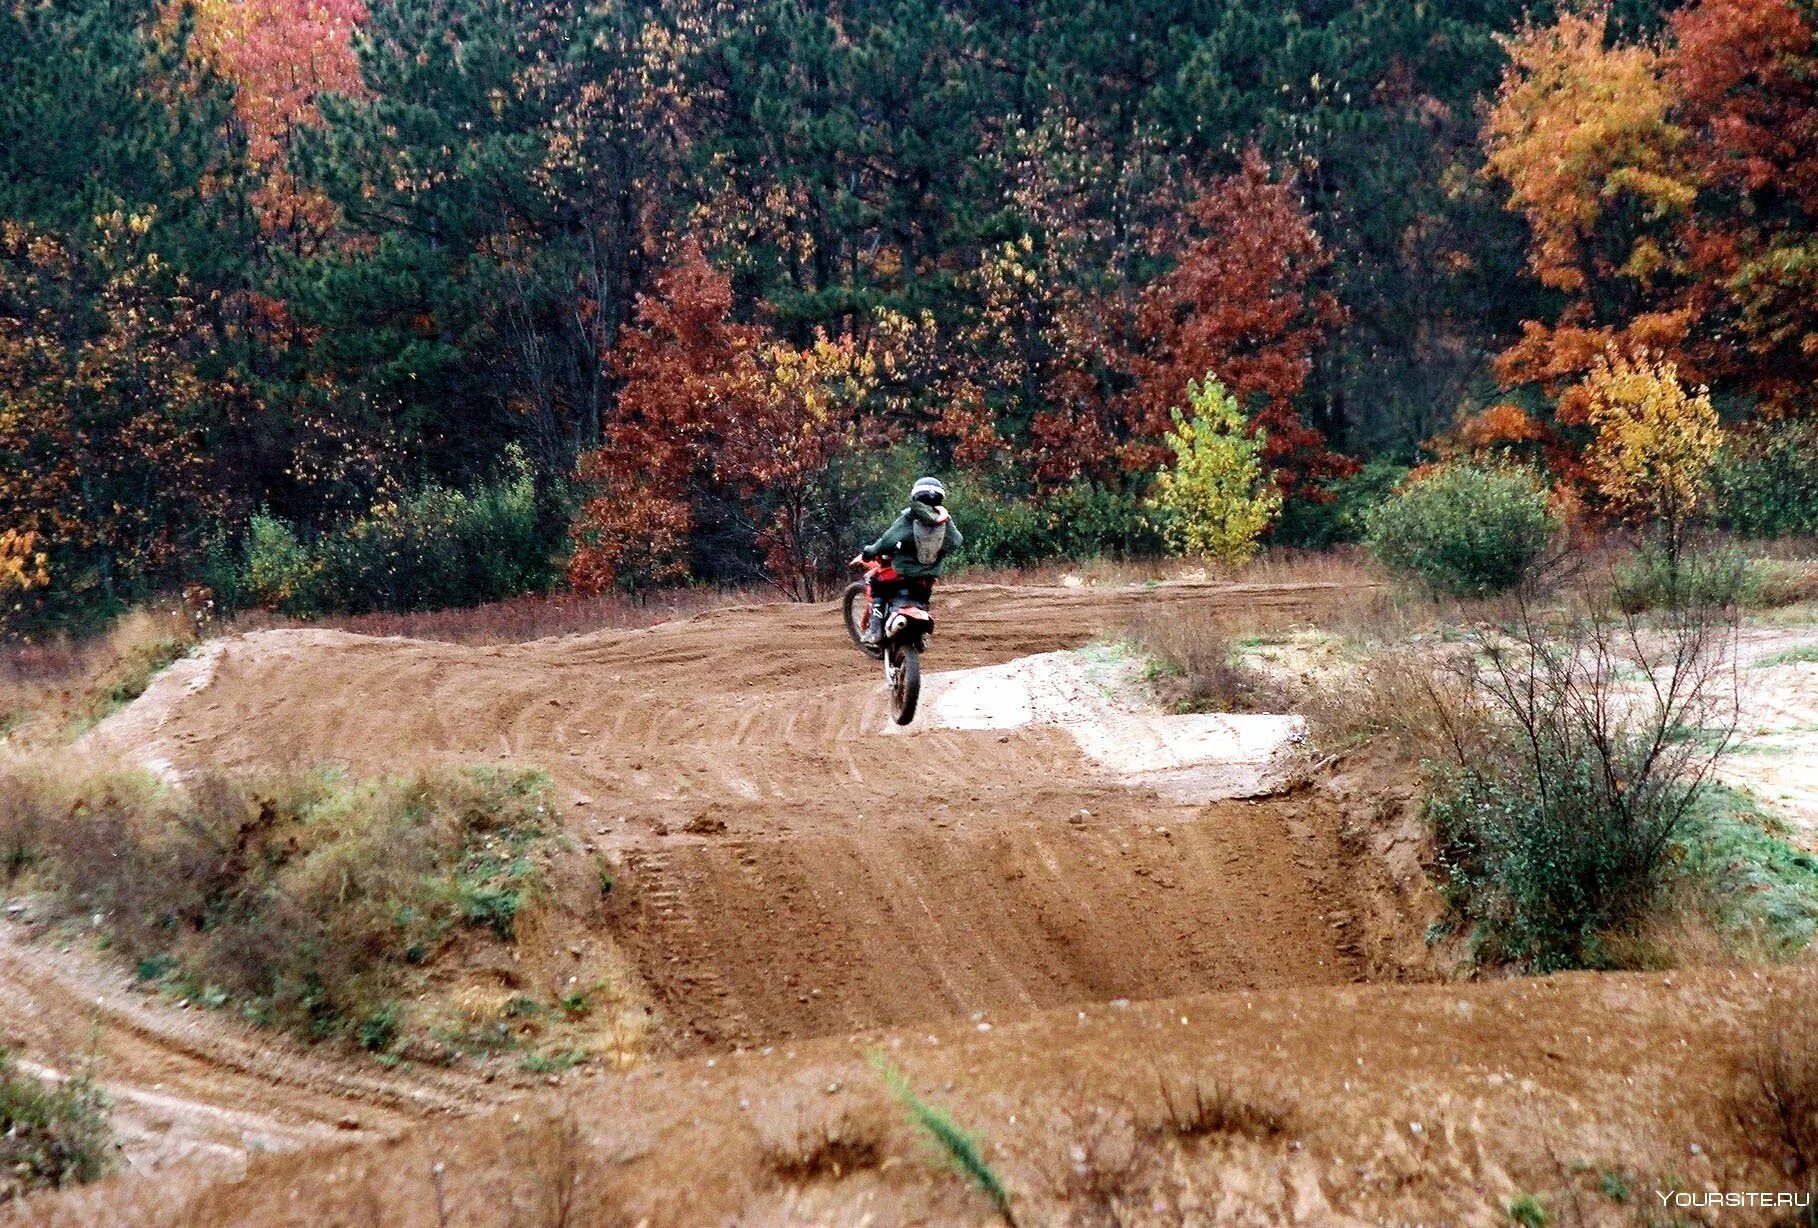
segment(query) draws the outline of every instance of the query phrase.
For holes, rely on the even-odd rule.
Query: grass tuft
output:
[[[114,1143],[107,1121],[107,1100],[86,1072],[57,1081],[40,1079],[20,1070],[5,1050],[0,1050],[0,1205],[38,1189],[53,1189],[94,1180],[111,1169]]]
[[[1001,1180],[983,1156],[980,1140],[964,1129],[944,1110],[924,1100],[916,1094],[902,1071],[880,1054],[873,1054],[872,1063],[891,1091],[913,1120],[928,1136],[945,1162],[958,1172],[986,1196],[1006,1223],[1014,1225],[1009,1196]]]

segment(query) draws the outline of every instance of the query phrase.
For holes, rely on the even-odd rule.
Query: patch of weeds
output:
[[[1752,668],[1768,668],[1804,664],[1818,664],[1818,644],[1804,644],[1753,662]]]
[[[589,1014],[592,1008],[592,997],[597,993],[607,990],[609,987],[606,981],[597,981],[587,986],[561,995],[558,1004],[563,1013],[571,1019],[582,1018]]]
[[[1142,676],[1164,708],[1177,713],[1284,711],[1288,702],[1284,693],[1266,674],[1243,662],[1227,627],[1210,608],[1183,603],[1160,610],[1143,610],[1125,629],[1132,644],[1149,658]]]
[[[793,1185],[818,1180],[838,1180],[849,1173],[878,1168],[884,1160],[884,1128],[877,1112],[868,1105],[864,1111],[849,1106],[830,1111],[811,1111],[795,1118],[792,1127],[766,1130],[761,1143],[762,1153],[769,1168],[780,1179]]]
[[[1552,1217],[1538,1197],[1531,1194],[1522,1194],[1514,1199],[1508,1204],[1507,1211],[1510,1221],[1525,1228],[1545,1228],[1552,1223]]]
[[[1294,1124],[1293,1110],[1284,1105],[1239,1095],[1230,1085],[1218,1080],[1207,1081],[1195,1075],[1189,1080],[1172,1081],[1157,1069],[1156,1075],[1162,1109],[1161,1128],[1181,1138],[1200,1138],[1217,1135],[1234,1135],[1262,1141],[1290,1133]]]
[[[60,1188],[93,1180],[107,1173],[112,1164],[113,1138],[107,1122],[108,1101],[86,1071],[58,1081],[40,1079],[20,1071],[7,1052],[0,1049],[0,1205],[37,1189]]]
[[[1614,1170],[1604,1170],[1599,1173],[1598,1188],[1603,1195],[1620,1204],[1626,1204],[1631,1200],[1633,1193],[1629,1182],[1621,1172]]]
[[[988,1198],[1000,1216],[1009,1224],[1015,1225],[1008,1194],[999,1177],[984,1158],[980,1140],[964,1129],[944,1110],[924,1100],[915,1093],[903,1072],[880,1053],[873,1053],[872,1063],[893,1094],[912,1119],[926,1134],[943,1160]]]
[[[168,976],[176,967],[177,962],[174,957],[166,953],[156,953],[140,959],[135,965],[134,980],[139,983],[148,983],[159,982]]]
[[[0,772],[0,847],[28,840],[33,869],[49,890],[55,915],[66,920],[103,916],[114,948],[139,974],[213,1007],[234,1003],[247,1017],[315,1039],[342,1038],[377,1052],[397,1046],[408,1029],[411,989],[458,930],[478,929],[508,940],[525,910],[539,897],[541,848],[560,837],[551,818],[550,785],[542,774],[476,769],[361,783],[319,771],[243,776],[197,774],[176,786],[139,772],[69,778],[18,775],[10,765]],[[55,822],[17,826],[9,798],[54,802]]]
[[[588,1056],[584,1050],[570,1049],[547,1054],[535,1053],[525,1055],[521,1063],[521,1068],[527,1073],[539,1075],[558,1074],[566,1071],[586,1061]]]
[[[361,1047],[370,1052],[381,1052],[389,1050],[397,1042],[402,1022],[402,1013],[395,1002],[387,1002],[374,1009],[359,1023],[357,1037]]]
[[[1783,839],[1784,827],[1742,791],[1714,782],[1706,787],[1679,841],[1679,873],[1703,892],[1719,925],[1730,930],[1752,932],[1764,940],[1770,953],[1789,957],[1808,948],[1818,930],[1818,858]]]

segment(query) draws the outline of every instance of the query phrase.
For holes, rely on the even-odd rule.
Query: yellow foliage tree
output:
[[[1595,359],[1582,388],[1597,435],[1585,454],[1586,469],[1598,490],[1621,515],[1642,526],[1653,522],[1661,531],[1670,557],[1676,560],[1690,517],[1708,489],[1710,469],[1722,441],[1722,429],[1706,388],[1687,388],[1674,363],[1655,354],[1630,357],[1613,350]]]
[[[1281,507],[1281,495],[1264,472],[1261,435],[1252,433],[1235,400],[1222,384],[1210,376],[1202,383],[1189,383],[1187,414],[1177,409],[1172,412],[1174,427],[1165,439],[1174,454],[1174,465],[1158,474],[1158,505],[1168,513],[1167,539],[1174,550],[1233,567],[1253,557],[1260,536]]]
[[[30,530],[8,529],[0,532],[0,597],[11,591],[26,592],[49,583],[48,556],[40,547],[38,535]]]
[[[1487,171],[1510,185],[1509,207],[1525,215],[1535,236],[1529,259],[1536,276],[1546,285],[1573,293],[1586,284],[1584,247],[1611,203],[1625,196],[1641,201],[1648,216],[1658,219],[1683,211],[1695,197],[1695,188],[1674,157],[1686,134],[1668,120],[1673,95],[1665,78],[1663,53],[1649,43],[1607,44],[1607,7],[1562,15],[1554,25],[1529,25],[1502,41],[1510,62],[1486,126]],[[1665,260],[1653,239],[1644,233],[1634,238],[1619,271],[1645,282]]]

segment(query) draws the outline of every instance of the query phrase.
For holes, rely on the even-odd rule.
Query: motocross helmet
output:
[[[940,507],[944,504],[946,493],[943,485],[938,479],[931,477],[921,477],[914,483],[911,493],[911,500],[932,507]]]

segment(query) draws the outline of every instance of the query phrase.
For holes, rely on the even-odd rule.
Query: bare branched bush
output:
[[[1159,700],[1165,707],[1178,712],[1243,712],[1284,710],[1287,701],[1282,688],[1261,671],[1240,661],[1230,625],[1209,605],[1182,602],[1162,608],[1143,608],[1126,626],[1126,636],[1154,660],[1152,678]]]
[[[1117,1228],[1131,1222],[1132,1213],[1147,1206],[1146,1190],[1154,1182],[1161,1161],[1153,1139],[1139,1129],[1129,1106],[1114,1100],[1095,1104],[1077,1103],[1057,1114],[1049,1135],[1063,1145],[1059,1154],[1049,1157],[1042,1167],[1043,1183],[1057,1208],[1064,1208],[1062,1223],[1072,1228]]]
[[[1719,760],[1733,742],[1736,719],[1735,620],[1719,611],[1689,611],[1661,626],[1645,624],[1635,616],[1594,612],[1581,617],[1548,619],[1523,602],[1510,626],[1471,637],[1476,659],[1460,663],[1487,712],[1483,736],[1443,760],[1431,809],[1454,900],[1478,932],[1486,955],[1542,969],[1610,964],[1609,937],[1632,932],[1660,901],[1669,877],[1674,840],[1683,833]]]

